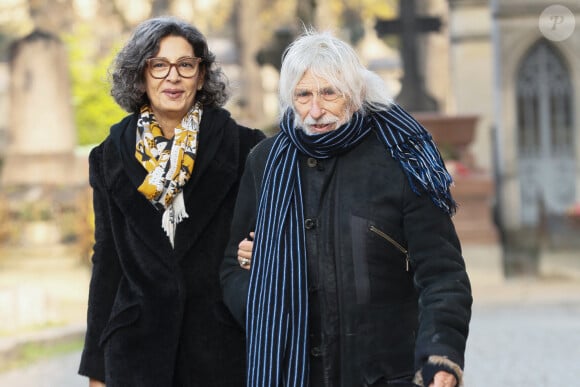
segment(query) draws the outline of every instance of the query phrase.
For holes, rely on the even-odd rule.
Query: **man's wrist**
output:
[[[427,361],[419,371],[415,374],[414,382],[420,386],[429,386],[433,381],[435,374],[440,371],[445,371],[455,376],[457,382],[457,386],[463,386],[463,372],[460,366],[446,357],[442,356],[430,356]]]

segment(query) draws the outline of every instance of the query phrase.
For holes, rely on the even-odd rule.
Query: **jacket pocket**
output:
[[[380,229],[373,225],[370,225],[368,230],[375,234],[389,243],[402,253],[405,257],[405,270],[408,272],[410,268],[410,258],[408,250],[401,244]]]
[[[105,341],[116,331],[121,328],[131,325],[139,318],[140,314],[140,308],[138,304],[130,304],[111,316],[104,330],[103,331],[99,340],[99,345],[102,346]]]
[[[394,224],[389,228],[384,223],[381,227],[377,221],[355,215],[350,216],[352,252],[352,271],[355,301],[358,304],[383,304],[395,301],[400,298],[406,299],[412,291],[412,277],[410,268],[409,255],[403,243],[398,242],[402,239],[401,234],[393,231],[389,232],[384,230],[394,230]]]

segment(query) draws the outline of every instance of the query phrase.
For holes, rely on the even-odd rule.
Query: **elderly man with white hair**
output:
[[[328,33],[307,31],[290,45],[283,55],[279,89],[281,108],[280,133],[255,146],[248,158],[239,193],[229,243],[220,273],[225,302],[247,334],[247,387],[346,386],[460,386],[473,297],[459,241],[451,217],[457,208],[449,190],[452,180],[430,135],[409,113],[393,102],[382,79],[362,65],[352,47]]]

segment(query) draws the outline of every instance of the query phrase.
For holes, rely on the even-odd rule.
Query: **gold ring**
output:
[[[242,266],[244,266],[249,265],[250,261],[249,260],[244,258],[240,258],[239,261]]]

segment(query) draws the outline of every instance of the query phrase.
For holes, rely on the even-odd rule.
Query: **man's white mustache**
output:
[[[318,120],[313,119],[313,118],[309,116],[307,117],[306,117],[303,123],[306,125],[323,125],[332,124],[338,122],[338,117],[330,116],[326,116]]]

